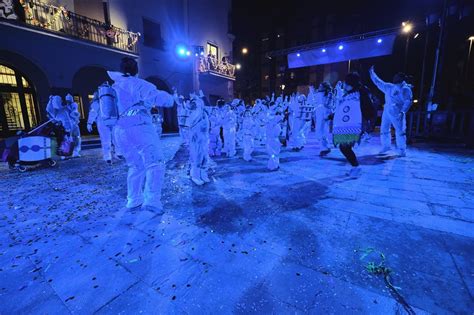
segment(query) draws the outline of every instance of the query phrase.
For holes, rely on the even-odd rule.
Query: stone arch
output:
[[[4,65],[17,71],[27,78],[30,84],[32,85],[35,92],[35,109],[37,113],[37,120],[41,121],[46,119],[46,106],[48,102],[51,86],[48,78],[44,71],[35,63],[27,58],[17,53],[6,50],[0,50],[0,64]]]
[[[106,81],[113,82],[107,75],[107,70],[103,66],[97,65],[88,65],[80,68],[74,75],[72,81],[72,95],[80,96],[82,104],[83,117],[87,118],[89,107],[90,96],[97,90],[97,87]]]

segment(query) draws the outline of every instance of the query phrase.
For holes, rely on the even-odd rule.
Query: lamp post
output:
[[[474,36],[470,36],[468,39],[469,43],[469,47],[468,52],[466,65],[465,74],[466,80],[468,79],[469,73],[469,68],[471,55],[472,47],[474,39]]]
[[[413,28],[413,26],[411,23],[407,22],[403,22],[402,25],[402,32],[407,35],[406,36],[405,53],[404,62],[404,66],[403,68],[405,73],[407,70],[407,66],[408,52],[410,37],[411,32]]]

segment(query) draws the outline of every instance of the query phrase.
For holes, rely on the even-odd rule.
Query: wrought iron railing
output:
[[[138,54],[137,43],[141,33],[130,32],[102,22],[68,11],[65,7],[52,5],[37,1],[29,1],[22,1],[25,17],[24,22],[30,25],[48,30],[54,32],[104,45],[110,46],[118,49]]]
[[[232,64],[226,61],[221,61],[215,57],[211,56],[201,57],[199,61],[199,71],[203,73],[208,73],[215,74],[227,77],[231,79],[235,79],[235,65]]]
[[[456,140],[463,140],[472,135],[468,135],[474,130],[474,110],[459,110],[457,111],[435,111],[431,112],[421,111],[411,111],[407,113],[407,138],[438,138]]]

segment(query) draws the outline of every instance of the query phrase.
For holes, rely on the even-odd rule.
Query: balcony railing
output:
[[[221,61],[213,56],[208,56],[206,57],[201,57],[199,61],[199,72],[204,73],[208,73],[219,76],[222,76],[235,81],[235,65],[225,61]]]
[[[68,11],[65,7],[52,5],[37,1],[21,1],[25,15],[25,19],[23,22],[36,27],[42,28],[46,30],[99,44],[134,53],[138,53],[137,44],[140,34],[127,31],[87,17]]]

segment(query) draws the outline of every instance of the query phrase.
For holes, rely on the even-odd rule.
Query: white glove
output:
[[[93,128],[92,124],[87,124],[87,129],[89,133],[91,133],[93,129]]]

